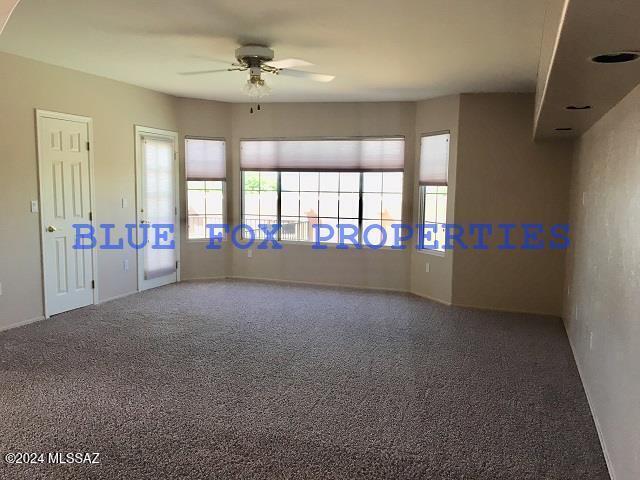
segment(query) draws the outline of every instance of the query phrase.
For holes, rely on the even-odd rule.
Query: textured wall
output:
[[[615,480],[635,480],[640,478],[640,86],[624,99],[581,137],[576,148],[571,196],[571,219],[574,235],[574,247],[568,256],[567,283],[564,316],[567,329],[596,420],[599,425]]]
[[[535,143],[531,141],[532,134],[534,99],[532,94],[463,94],[461,98],[457,164],[455,212],[456,222],[467,226],[471,223],[488,223],[495,225],[502,223],[540,223],[547,226],[568,221],[568,198],[572,145],[565,142]],[[455,304],[494,309],[561,315],[562,310],[562,296],[564,272],[564,252],[556,250],[498,250],[496,246],[502,242],[502,236],[493,235],[489,250],[456,250],[453,261],[453,300]],[[514,235],[513,243],[522,243],[521,235]]]
[[[413,202],[416,207],[413,212],[413,223],[420,223],[419,208],[420,203],[418,181],[420,144],[422,135],[437,132],[449,130],[451,134],[450,143],[448,200],[447,201],[447,223],[454,223],[454,207],[456,192],[456,169],[460,100],[460,95],[455,95],[417,102],[415,127],[416,135],[415,143],[416,159],[414,169],[416,176],[413,182],[414,189]],[[419,252],[414,249],[411,254],[410,273],[410,288],[413,293],[448,304],[452,302],[453,262],[454,251],[449,251],[442,254],[438,252]],[[429,272],[426,271],[426,263],[429,263]]]
[[[114,223],[121,226],[116,233],[125,234],[124,223],[135,222],[134,124],[173,130],[177,127],[172,97],[122,83],[6,54],[0,53],[0,206],[0,280],[3,285],[3,293],[0,297],[0,328],[19,322],[39,317],[43,314],[39,222],[38,214],[30,213],[30,201],[38,198],[35,116],[35,108],[87,116],[94,119],[95,195],[95,217],[98,223]],[[135,291],[137,286],[135,251],[128,250],[99,251],[98,263],[99,299],[103,300]],[[125,258],[129,260],[129,272],[122,270]],[[128,205],[122,209],[121,198],[127,198]]]
[[[231,104],[227,103],[181,98],[177,98],[176,103],[177,114],[180,133],[180,158],[184,160],[184,136],[191,136],[215,138],[223,138],[227,140],[227,173],[231,170],[230,154],[231,126]],[[191,279],[223,277],[229,275],[231,271],[229,249],[215,250],[206,250],[207,240],[191,240],[187,239],[186,218],[187,206],[185,174],[185,165],[182,160],[180,164],[181,182],[181,226],[182,230],[181,255],[181,279],[186,280]],[[229,198],[230,192],[227,188],[225,201]]]

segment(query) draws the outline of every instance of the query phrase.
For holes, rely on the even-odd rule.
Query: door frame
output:
[[[174,236],[177,266],[176,273],[176,283],[181,281],[181,259],[180,252],[181,248],[180,237],[181,224],[180,199],[180,171],[178,159],[179,159],[179,136],[177,132],[173,131],[138,125],[134,125],[135,157],[135,168],[136,208],[136,225],[139,226],[142,219],[140,212],[142,200],[142,177],[141,173],[142,163],[142,140],[144,135],[157,136],[157,137],[170,138],[173,142],[173,148],[174,156],[173,165],[174,175],[175,209],[176,224],[174,228]],[[137,290],[142,291],[142,283],[144,280],[144,271],[141,267],[143,255],[142,250],[137,250],[136,255],[137,277]],[[140,241],[138,237],[140,229],[136,228],[136,242]]]
[[[90,223],[95,230],[96,225],[95,196],[95,170],[93,126],[93,119],[90,117],[51,111],[35,108],[36,124],[36,152],[38,171],[38,222],[40,229],[41,276],[42,285],[44,318],[50,319],[46,289],[46,269],[45,237],[44,233],[46,227],[44,223],[43,210],[44,199],[42,181],[42,153],[40,147],[40,143],[42,139],[42,119],[47,118],[85,123],[88,129],[89,155],[89,163],[90,215]],[[99,303],[99,290],[97,248],[93,248],[91,253],[93,282],[93,305]]]

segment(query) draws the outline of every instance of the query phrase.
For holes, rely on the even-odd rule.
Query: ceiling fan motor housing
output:
[[[259,66],[261,63],[273,60],[274,54],[273,50],[265,46],[251,45],[243,46],[236,49],[235,54],[238,61],[243,62],[251,66]]]

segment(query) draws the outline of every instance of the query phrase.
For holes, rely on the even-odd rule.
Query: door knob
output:
[[[47,227],[47,231],[51,233],[52,233],[54,232],[58,230],[53,226],[52,227],[51,225]]]

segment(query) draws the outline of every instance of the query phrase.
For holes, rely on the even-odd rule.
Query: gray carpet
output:
[[[56,478],[153,479],[178,478],[373,478],[587,480],[609,478],[590,412],[561,322],[552,318],[448,308],[410,295],[241,281],[214,281],[174,285],[56,316],[51,320],[0,333],[0,452],[101,452],[101,465],[8,465],[0,459],[0,478]]]

